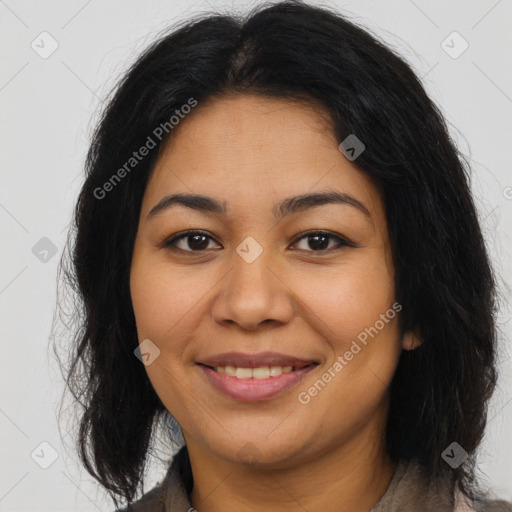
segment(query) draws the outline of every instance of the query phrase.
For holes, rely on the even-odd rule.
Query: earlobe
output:
[[[411,331],[407,331],[403,336],[401,342],[403,350],[413,350],[419,347],[423,343],[419,336],[415,332]]]

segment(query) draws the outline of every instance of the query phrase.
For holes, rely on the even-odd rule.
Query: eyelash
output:
[[[198,230],[189,230],[164,241],[161,245],[164,249],[190,253],[195,253],[200,254],[208,251],[206,249],[194,251],[195,250],[187,250],[176,247],[176,242],[194,235],[203,235],[209,239],[214,240],[209,233]],[[313,230],[305,232],[299,234],[292,243],[294,245],[301,240],[305,238],[312,237],[316,235],[324,236],[338,241],[338,247],[333,250],[339,250],[343,247],[356,247],[356,245],[344,238],[327,231],[319,230]],[[333,251],[332,247],[329,249],[321,249],[316,251],[312,250],[305,250],[305,252],[315,253],[313,254],[329,253]]]

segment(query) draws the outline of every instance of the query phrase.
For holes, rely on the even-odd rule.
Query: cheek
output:
[[[167,408],[178,419],[187,418],[190,413],[188,405],[196,403],[190,397],[190,391],[185,387],[187,368],[182,364],[186,357],[189,338],[187,333],[192,332],[194,319],[203,312],[201,299],[206,293],[200,285],[196,286],[191,281],[192,277],[157,261],[149,255],[143,255],[141,250],[140,254],[134,253],[130,278],[130,288],[139,341],[149,339],[157,346],[160,352],[157,358],[145,368],[154,390]]]
[[[160,350],[158,358],[145,368],[155,390],[170,411],[178,412],[190,402],[190,394],[193,390],[186,391],[193,365],[192,360],[192,353],[194,345],[191,340],[202,324],[208,321],[210,293],[214,290],[218,279],[211,270],[195,268],[180,268],[163,263],[161,259],[157,261],[151,255],[133,260],[130,282],[132,298],[139,341],[150,339]]]
[[[172,335],[172,330],[179,324],[182,330],[182,323],[188,321],[188,317],[192,316],[201,310],[202,300],[205,300],[208,293],[213,287],[215,283],[213,278],[208,279],[208,272],[202,272],[197,269],[179,268],[164,264],[149,257],[134,258],[131,271],[130,284],[132,302],[139,332],[139,336],[152,337],[163,342],[166,335]]]
[[[324,428],[339,432],[354,432],[370,418],[383,402],[397,365],[401,351],[398,326],[398,313],[401,308],[395,301],[393,275],[380,266],[361,265],[349,267],[333,276],[303,282],[301,293],[305,300],[313,330],[321,334],[332,351],[331,357],[326,364],[322,374],[309,388],[301,388],[303,401],[311,397],[310,407],[323,418]]]
[[[312,397],[316,393],[321,396],[313,407],[321,408],[327,404],[332,413],[327,415],[337,429],[336,418],[346,418],[347,428],[351,422],[364,421],[380,403],[393,376],[401,351],[398,326],[398,313],[401,308],[395,301],[393,272],[382,257],[370,257],[371,253],[362,257],[358,257],[337,270],[311,279],[297,281],[309,318],[315,324],[311,327],[323,336],[333,353],[325,368],[323,376],[330,384],[314,383],[315,389],[310,389]]]
[[[323,276],[316,275],[313,279],[301,279],[297,284],[300,289],[300,295],[306,305],[325,326],[326,337],[331,340],[336,351],[344,350],[346,346],[362,332],[376,323],[382,315],[389,311],[394,301],[394,287],[393,276],[385,265],[372,265],[367,261],[361,259],[357,264],[347,265],[335,272],[327,273]],[[395,322],[388,322],[384,328],[379,321],[378,326],[382,333],[389,332],[389,327]],[[392,309],[390,314],[395,315]]]

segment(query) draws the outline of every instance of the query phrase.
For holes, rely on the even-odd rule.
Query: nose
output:
[[[244,330],[258,330],[260,326],[274,323],[280,325],[288,323],[293,316],[294,311],[293,300],[293,294],[281,265],[277,264],[275,259],[269,256],[269,251],[263,251],[254,261],[248,262],[236,252],[233,257],[233,266],[224,278],[219,286],[218,293],[215,298],[212,311],[214,320],[220,324],[235,324]]]

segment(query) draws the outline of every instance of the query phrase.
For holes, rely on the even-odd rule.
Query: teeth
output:
[[[218,366],[214,368],[218,373],[225,374],[232,377],[236,377],[240,379],[249,379],[247,378],[263,379],[271,377],[276,377],[284,373],[288,373],[294,370],[292,366],[278,366],[251,368],[241,368],[230,366]]]
[[[252,370],[252,376],[257,379],[262,379],[269,378],[270,376],[270,368],[268,367],[259,367],[261,368],[256,368]]]
[[[237,368],[235,373],[236,377],[240,379],[244,379],[251,378],[252,376],[252,370],[248,368]]]

